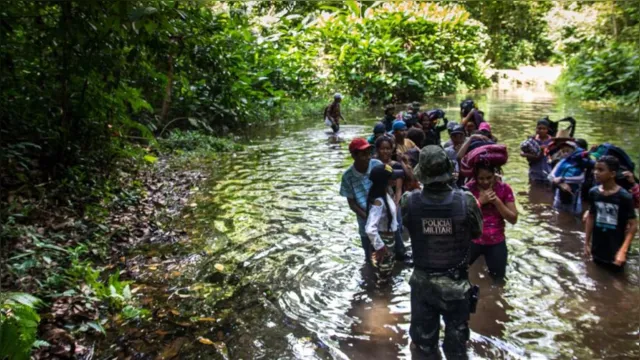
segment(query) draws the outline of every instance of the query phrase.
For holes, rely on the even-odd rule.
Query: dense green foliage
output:
[[[367,9],[362,16],[353,11],[334,14],[322,18],[319,26],[321,41],[326,45],[324,50],[328,57],[328,65],[332,69],[335,82],[347,86],[350,93],[359,95],[373,103],[384,101],[402,102],[421,99],[426,95],[439,95],[455,92],[461,83],[471,88],[478,88],[488,85],[481,69],[484,55],[484,45],[488,39],[481,24],[470,19],[468,13],[461,8],[454,6],[443,7],[432,3],[407,3],[396,6],[385,4]]]
[[[546,20],[545,16],[552,6],[552,1],[545,0],[541,1],[517,0],[508,1],[498,0],[484,0],[482,1],[465,1],[464,6],[473,16],[484,24],[490,37],[487,56],[495,68],[515,68],[520,65],[549,60],[551,53],[551,42],[548,37]]]
[[[40,300],[31,295],[23,293],[0,293],[0,359],[19,360],[25,360],[30,358],[31,349],[36,342],[37,330],[40,318],[36,310]]]
[[[587,6],[583,4],[571,6],[568,10],[591,20],[591,26],[573,23],[563,24],[562,31],[571,41],[563,41],[565,54],[573,53],[571,57],[565,56],[567,67],[558,85],[567,95],[587,100],[609,100],[623,105],[632,106],[640,106],[640,47],[638,41],[640,37],[640,7],[637,2],[615,1],[616,2],[598,3]]]

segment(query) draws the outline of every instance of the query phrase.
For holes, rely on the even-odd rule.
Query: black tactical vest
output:
[[[445,199],[441,202],[428,201],[420,191],[414,191],[408,198],[408,224],[404,225],[408,227],[411,238],[414,262],[416,268],[432,272],[438,272],[460,267],[466,268],[466,261],[471,242],[471,236],[467,218],[467,205],[464,191],[456,189],[448,193]]]

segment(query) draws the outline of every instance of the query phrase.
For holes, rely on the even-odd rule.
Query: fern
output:
[[[39,299],[31,295],[23,293],[9,293],[0,295],[0,359],[17,360],[29,359],[31,350],[36,342],[37,331],[40,318],[35,309],[40,303]]]

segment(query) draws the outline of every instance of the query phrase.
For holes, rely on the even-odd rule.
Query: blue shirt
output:
[[[340,191],[340,195],[350,199],[355,199],[356,203],[364,210],[366,210],[367,198],[368,192],[372,184],[369,178],[369,175],[373,167],[384,164],[382,162],[376,159],[371,159],[367,170],[365,174],[358,172],[352,164],[344,173],[342,177]]]

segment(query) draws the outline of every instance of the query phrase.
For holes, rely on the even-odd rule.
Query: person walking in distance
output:
[[[339,131],[339,122],[341,118],[344,122],[344,118],[341,113],[340,103],[341,103],[343,96],[339,93],[334,94],[334,101],[326,107],[324,111],[324,115],[325,123],[332,128],[333,132],[336,133]]]
[[[482,235],[482,215],[476,199],[470,192],[459,189],[454,189],[449,185],[453,177],[453,164],[442,147],[435,145],[427,145],[421,151],[414,175],[424,186],[422,191],[414,191],[404,196],[402,202],[403,222],[409,231],[412,241],[415,268],[410,280],[411,292],[411,319],[410,334],[412,341],[412,348],[424,356],[438,358],[438,341],[441,315],[445,323],[444,351],[449,359],[466,359],[466,344],[469,338],[469,329],[468,324],[470,313],[474,311],[478,288],[471,285],[468,279],[468,258],[472,240]]]

